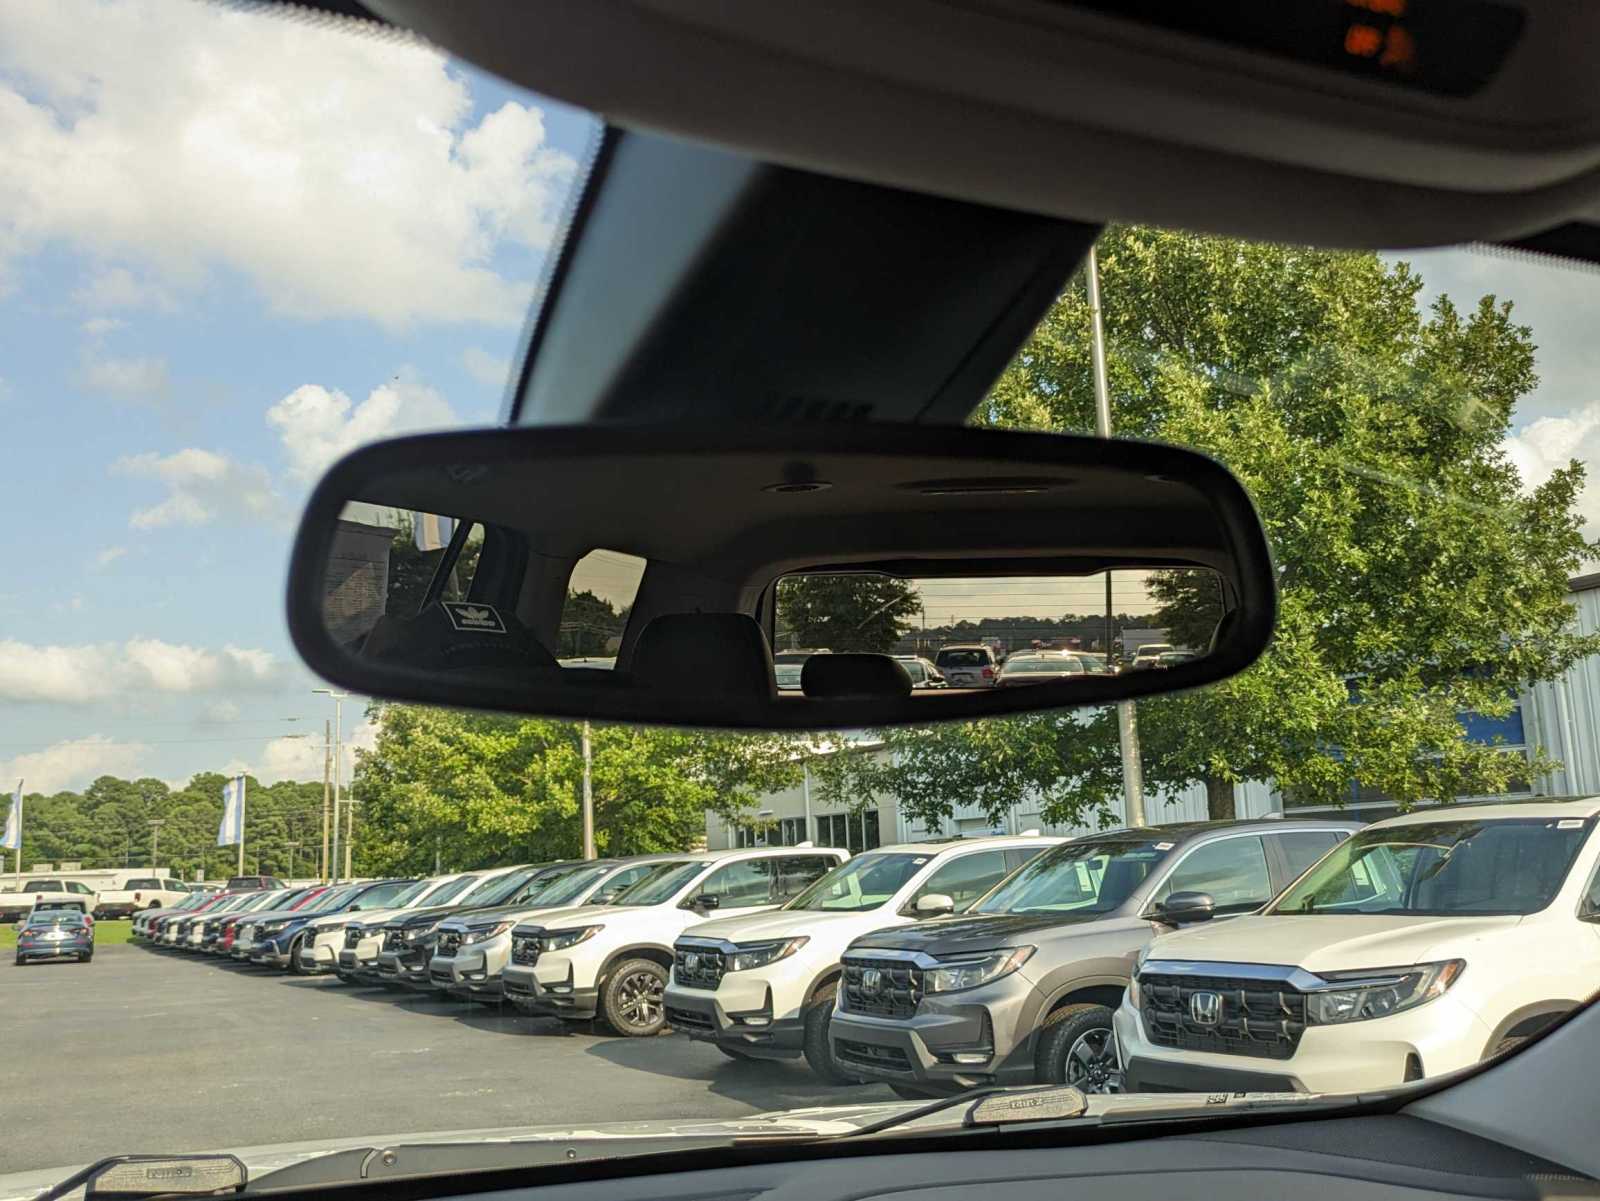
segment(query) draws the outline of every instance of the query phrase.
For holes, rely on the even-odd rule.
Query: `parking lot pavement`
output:
[[[770,1110],[894,1097],[885,1087],[828,1087],[799,1062],[736,1062],[677,1033],[638,1041],[566,1031],[561,1023],[432,996],[347,987],[331,977],[292,977],[132,946],[100,948],[91,964],[0,965],[8,1134],[0,1140],[0,1172],[78,1164],[115,1153],[192,1151],[309,1139],[453,1129],[684,1117],[731,1118]]]

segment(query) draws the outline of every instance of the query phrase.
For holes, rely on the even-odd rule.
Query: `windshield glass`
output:
[[[989,914],[1057,913],[1078,915],[1106,913],[1118,908],[1147,879],[1172,850],[1171,841],[1136,839],[1132,840],[1092,840],[1063,844],[1044,852],[970,908],[969,912]]]
[[[1593,821],[1569,819],[1500,819],[1476,821],[1458,820],[1398,825],[1382,830],[1362,831],[1339,846],[1278,899],[1270,913],[1335,914],[1503,915],[1535,913],[1550,904],[1593,827]]]
[[[84,915],[79,911],[60,908],[50,908],[40,907],[26,920],[25,925],[29,927],[40,926],[84,925]]]
[[[1600,847],[1584,798],[1600,785],[1600,355],[1593,310],[1600,272],[1532,254],[1465,246],[1349,252],[1113,221],[1076,263],[1061,237],[1008,239],[982,287],[930,245],[916,276],[878,275],[821,237],[835,217],[876,246],[968,227],[968,200],[939,200],[950,221],[883,230],[882,192],[859,180],[800,227],[707,199],[753,170],[735,150],[632,131],[602,142],[603,121],[459,60],[432,41],[250,5],[167,0],[44,0],[0,6],[0,435],[10,520],[0,523],[0,889],[6,1079],[49,1083],[23,1137],[0,1138],[0,1177],[122,1154],[404,1139],[412,1132],[742,1118],[801,1107],[864,1107],[1030,1073],[1131,1094],[1126,1062],[1207,1093],[1289,1079],[1309,1093],[1375,1092],[1478,1067],[1493,1033],[1595,993]],[[690,729],[395,701],[344,692],[306,668],[285,615],[285,570],[305,503],[332,463],[381,439],[520,421],[905,419],[915,393],[954,450],[995,429],[1168,443],[1200,452],[1234,472],[1260,517],[1277,577],[1274,636],[1259,661],[1209,686],[1108,706],[825,731]],[[1209,647],[1236,596],[1107,555],[1018,560],[1005,490],[975,502],[940,474],[928,491],[969,512],[971,570],[919,558],[840,564],[781,523],[762,527],[765,570],[697,581],[640,545],[536,544],[464,499],[478,479],[446,472],[421,508],[352,507],[336,526],[326,606],[352,646],[379,626],[435,621],[441,656],[503,639],[597,692],[636,679],[634,653],[656,616],[733,607],[759,625],[788,705],[813,654],[896,656],[920,688],[906,704],[1007,706],[1056,673],[1079,691],[1156,689]],[[1152,1019],[1127,993],[1139,956],[1351,971],[1466,961],[1404,997],[1351,988],[1351,1009],[1417,1000],[1392,1020],[1316,1023],[1289,1056],[1201,1032],[1191,1009]],[[432,975],[438,918],[451,907],[576,905],[604,867],[627,860],[631,874],[554,944],[490,950],[480,980]],[[988,923],[1033,957],[992,986],[963,988],[991,964],[932,969],[935,990],[851,994],[840,957],[855,938],[942,950]],[[363,909],[403,908],[380,939],[307,938],[292,962],[248,962],[249,949],[190,941],[196,927],[300,905],[289,922],[345,912],[358,892]],[[661,310],[744,286],[779,299],[812,250],[842,302],[790,306],[801,341],[772,353],[766,312],[697,326]],[[94,919],[94,962],[10,969],[18,920],[69,880]],[[681,648],[664,696],[728,687],[733,650],[714,639]],[[625,233],[601,218],[649,161],[674,182]],[[623,475],[605,487],[670,534],[685,520],[669,490]],[[1063,1044],[1052,982],[1090,978],[1097,1023]],[[721,974],[681,970],[675,948],[710,923],[706,937],[751,947]],[[759,177],[761,206],[833,192],[792,161]],[[114,888],[167,876],[235,893],[188,895],[160,925],[141,920],[163,897]],[[1050,928],[1129,910],[1148,892],[1154,917],[1097,922],[1089,964]],[[913,286],[843,335],[826,322],[895,279]],[[107,1122],[106,1087],[148,1080],[174,1085]],[[1097,515],[1063,528],[1064,546],[1114,545],[1119,522]],[[1091,1076],[1069,1076],[1068,1048],[1100,1048]],[[1237,1001],[1219,993],[1217,1031],[1243,1031]]]
[[[709,866],[705,862],[690,861],[663,864],[635,885],[617,896],[611,903],[617,905],[654,905],[669,901]]]
[[[808,910],[863,911],[878,908],[891,899],[909,879],[929,861],[930,855],[896,854],[865,854],[850,860],[821,878],[787,904],[785,909]]]

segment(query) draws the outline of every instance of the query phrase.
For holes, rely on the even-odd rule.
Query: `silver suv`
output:
[[[1360,825],[1348,822],[1264,820],[1127,829],[1081,838],[1050,849],[1008,877],[964,914],[879,931],[856,938],[842,957],[843,972],[829,1032],[834,1059],[845,1073],[887,1082],[901,1095],[937,1095],[989,1084],[1064,1082],[1098,1093],[1121,1088],[1112,1020],[1141,950],[1158,934],[1182,925],[1254,911]]]

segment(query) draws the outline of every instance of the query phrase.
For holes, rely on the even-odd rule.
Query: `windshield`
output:
[[[1154,839],[1127,840],[1092,840],[1062,844],[1041,854],[971,907],[969,912],[977,914],[1040,914],[1086,915],[1108,913],[1120,907],[1172,851],[1172,841]]]
[[[890,900],[913,875],[929,862],[931,856],[911,854],[866,854],[848,861],[821,878],[787,904],[786,909],[801,910],[863,911],[878,908]]]
[[[48,907],[39,907],[27,920],[25,925],[29,927],[42,926],[75,925],[84,925],[84,915],[79,911],[62,908]]]
[[[788,197],[833,195],[799,160],[758,171],[733,150],[633,131],[602,141],[603,120],[465,63],[433,41],[242,5],[163,0],[46,0],[0,6],[0,426],[6,579],[0,583],[0,888],[0,943],[7,1080],[51,1083],[26,1137],[0,1138],[0,1176],[126,1154],[405,1138],[418,1132],[738,1118],[802,1107],[861,1107],[993,1081],[1069,1080],[1055,981],[1088,981],[1097,1086],[1132,1094],[1123,1063],[1160,1063],[1153,1081],[1227,1094],[1287,1080],[1309,1093],[1377,1092],[1476,1068],[1493,1033],[1595,993],[1600,847],[1584,797],[1600,786],[1599,272],[1539,255],[1466,246],[1350,252],[1114,221],[1072,262],[1092,230],[1019,213],[980,281],[931,246],[914,276],[871,267],[900,237],[964,237],[971,196],[930,204],[940,220],[885,229],[882,191],[858,180],[811,224],[760,220]],[[460,498],[484,480],[446,472],[416,509],[375,502],[342,514],[323,583],[351,647],[383,624],[434,620],[442,658],[502,639],[598,693],[633,679],[645,623],[669,613],[736,607],[759,627],[789,706],[810,655],[896,656],[919,687],[906,705],[962,707],[983,687],[990,718],[814,731],[700,729],[413,703],[349,693],[306,668],[287,619],[285,571],[305,504],[331,464],[377,440],[507,423],[828,421],[906,419],[911,396],[955,451],[984,429],[1168,444],[1201,452],[1235,473],[1261,519],[1277,579],[1273,639],[1258,661],[1208,686],[1099,707],[1022,712],[1027,685],[1067,673],[1078,691],[1157,689],[1210,647],[1235,598],[1166,569],[1121,567],[1118,521],[1096,515],[1061,531],[1076,558],[1021,559],[1006,488],[979,501],[924,472],[922,491],[969,513],[970,567],[914,558],[843,564],[781,522],[762,527],[764,569],[684,582],[648,545],[540,544]],[[1207,1043],[1188,1009],[1157,1029],[1126,993],[1138,957],[1200,958],[1357,972],[1461,958],[1465,971],[1395,1018],[1315,1026],[1287,1057]],[[179,928],[301,904],[291,920],[362,909],[575,905],[618,860],[632,871],[554,944],[458,955],[449,981],[432,975],[439,913],[399,912],[379,939],[306,938],[291,963],[179,940]],[[852,1013],[842,947],[865,937],[918,949],[1034,947],[1012,975],[969,989],[971,962],[904,990],[891,971],[878,1013]],[[94,962],[9,966],[33,893],[72,881],[93,918]],[[797,343],[771,354],[768,313],[695,325],[662,309],[742,287],[786,309]],[[730,647],[712,639],[674,651],[663,696],[731,688]],[[744,947],[716,989],[682,989],[673,948],[699,930]],[[601,218],[653,155],[673,182],[624,237]],[[671,487],[608,479],[618,506],[680,534]],[[234,895],[188,894],[160,927],[140,921],[163,897],[112,888],[170,876]],[[775,476],[773,505],[849,504],[842,476],[819,498]],[[829,264],[833,304],[788,286],[810,260]],[[860,257],[823,243],[821,225],[847,214]],[[105,1092],[167,1084],[108,1122]],[[851,345],[827,321],[876,296]],[[1109,915],[1081,933],[1094,961],[1051,928]],[[754,122],[760,96],[710,89]],[[749,177],[731,207],[705,199]],[[1223,995],[1218,1030],[1242,1030]]]
[[[654,905],[669,901],[709,866],[701,861],[663,863],[649,875],[611,901],[615,905]]]
[[[1594,825],[1593,821],[1555,818],[1499,819],[1476,821],[1461,820],[1406,824],[1359,833],[1339,846],[1279,898],[1269,912],[1303,914],[1526,915],[1549,906]]]

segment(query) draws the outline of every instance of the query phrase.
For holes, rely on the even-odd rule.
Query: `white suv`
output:
[[[612,1030],[627,1036],[654,1036],[664,1025],[662,997],[672,964],[672,944],[687,927],[704,921],[713,911],[734,916],[773,908],[797,895],[847,858],[848,851],[803,846],[683,854],[672,858],[610,905],[588,905],[517,925],[512,932],[511,961],[503,972],[503,996],[525,1012],[580,1021],[600,1016]]]
[[[317,974],[338,970],[338,957],[346,942],[346,930],[355,922],[369,923],[382,921],[399,913],[425,905],[443,903],[455,891],[465,890],[465,872],[412,881],[380,908],[359,905],[312,919],[308,924],[297,954],[297,966],[302,973]]]
[[[861,855],[845,863],[775,912],[718,919],[691,927],[676,941],[673,974],[665,994],[666,1021],[694,1038],[712,1042],[731,1058],[796,1058],[803,1055],[813,1070],[829,1083],[846,1083],[853,1077],[833,1061],[828,1034],[843,950],[856,936],[965,909],[1013,871],[1062,838],[1023,835],[888,846]]]
[[[1442,806],[1375,823],[1332,850],[1258,914],[1163,935],[1147,947],[1114,1022],[1126,1086],[1129,1090],[1354,1092],[1390,1086],[1467,1067],[1515,1045],[1578,1006],[1600,989],[1600,840],[1593,836],[1600,799]]]

